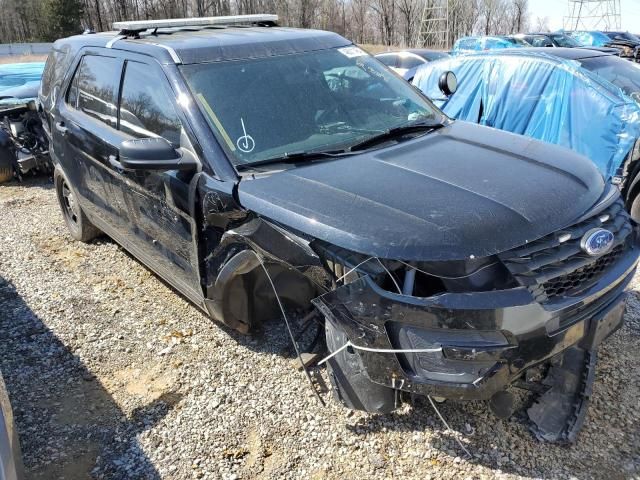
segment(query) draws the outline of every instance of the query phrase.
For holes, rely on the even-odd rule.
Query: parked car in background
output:
[[[604,47],[610,45],[613,40],[608,36],[602,32],[598,31],[566,31],[564,33],[574,39],[582,46],[589,46]]]
[[[582,46],[575,39],[563,33],[555,32],[557,33],[536,33],[518,34],[514,37],[521,38],[534,47],[558,47],[573,48]]]
[[[484,37],[462,37],[455,42],[452,50],[452,54],[455,55],[471,53],[475,53],[479,51],[494,50],[516,48],[522,48],[524,46],[513,40],[508,40],[504,38],[498,37],[482,36]]]
[[[385,413],[400,407],[404,393],[462,400],[504,398],[506,387],[519,379],[530,380],[526,370],[540,364],[550,367],[546,382],[562,391],[544,389],[528,414],[543,439],[565,442],[574,440],[585,417],[598,345],[622,324],[626,289],[638,262],[637,234],[621,203],[618,189],[606,183],[592,162],[567,149],[446,117],[442,112],[401,78],[349,41],[334,33],[277,27],[274,16],[255,16],[114,23],[114,32],[60,39],[54,44],[39,97],[44,128],[51,140],[56,194],[71,236],[87,242],[104,231],[210,316],[244,333],[261,326],[284,310],[316,315],[329,352],[328,371],[337,398],[350,408]],[[563,374],[578,379],[570,385],[557,385]],[[500,401],[493,404],[504,417],[512,413]],[[456,89],[446,78],[442,88]]]
[[[519,34],[515,37],[521,37],[534,47],[551,48],[587,48],[607,53],[619,54],[620,50],[616,48],[610,47],[584,46],[573,38],[566,34],[558,32],[553,33],[539,33]]]
[[[437,50],[421,49],[407,49],[407,50],[387,52],[374,55],[377,59],[403,77],[406,81],[411,81],[418,67],[431,61],[450,57],[449,53]]]
[[[530,47],[531,45],[523,38],[519,35],[506,35],[504,36],[498,36],[497,38],[503,39],[512,44],[515,45],[522,47]]]
[[[632,60],[636,62],[640,62],[640,39],[635,35],[628,32],[614,32],[608,31],[604,33],[613,41],[612,46],[619,48],[621,52],[620,56],[629,60]]]
[[[52,171],[48,151],[48,144],[37,115],[35,100],[37,98],[45,63],[41,62],[9,64],[0,65],[0,183],[8,181],[15,177],[21,180],[24,175]]]
[[[629,70],[634,73],[639,67],[618,57],[586,49],[570,48],[538,49],[530,48],[517,50],[463,56],[430,64],[418,69],[413,83],[452,117],[506,130],[570,148],[590,158],[598,167],[604,176],[622,184],[627,208],[640,221],[640,195],[637,187],[640,152],[640,106],[609,81]],[[454,71],[458,80],[458,90],[447,98],[440,93],[438,83],[443,72]],[[620,78],[615,81],[632,95],[635,90],[635,79]],[[599,75],[592,71],[600,68]]]
[[[5,383],[0,374],[0,480],[22,480],[24,477],[24,470],[22,460],[18,435],[14,422],[13,413]]]
[[[33,62],[31,63],[0,64],[0,105],[13,102],[16,99],[36,99],[44,67],[44,62]]]
[[[636,50],[637,44],[624,38],[619,37],[615,34],[608,35],[603,32],[597,31],[573,31],[565,33],[570,36],[583,46],[590,47],[603,47],[616,48],[620,56],[628,60],[637,61],[639,58],[637,48]]]

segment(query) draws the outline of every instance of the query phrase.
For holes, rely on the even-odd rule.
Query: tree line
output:
[[[51,41],[88,30],[107,31],[115,21],[263,13],[275,13],[279,15],[281,25],[334,31],[360,44],[378,44],[408,47],[427,46],[438,41],[449,47],[458,37],[474,34],[491,35],[524,32],[529,26],[528,0],[0,0],[0,43]],[[441,33],[428,35],[429,30]],[[535,28],[545,27],[539,24]]]

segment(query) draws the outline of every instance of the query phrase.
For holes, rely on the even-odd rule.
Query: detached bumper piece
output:
[[[532,430],[538,439],[558,443],[574,443],[585,419],[592,393],[597,359],[597,346],[622,325],[626,302],[624,296],[592,320],[589,330],[579,345],[573,347],[553,358],[546,376],[542,381],[542,385],[549,388],[526,412],[533,423]]]
[[[547,375],[542,382],[543,386],[548,386],[549,390],[540,396],[537,400],[527,411],[529,418],[534,424],[530,427],[538,439],[556,443],[573,443],[577,437],[586,416],[593,386],[597,356],[596,352],[575,347],[567,350],[553,360]]]

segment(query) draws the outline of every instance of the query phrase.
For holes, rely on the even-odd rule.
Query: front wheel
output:
[[[58,201],[62,211],[63,217],[71,235],[75,240],[83,242],[89,242],[101,234],[100,230],[91,223],[84,213],[77,200],[77,196],[62,172],[56,169],[54,175],[54,182]]]

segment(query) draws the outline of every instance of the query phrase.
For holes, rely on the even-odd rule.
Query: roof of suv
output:
[[[281,27],[190,27],[161,29],[154,33],[142,33],[139,38],[121,36],[118,32],[107,32],[96,34],[80,35],[56,41],[56,48],[67,44],[76,49],[86,46],[103,47],[128,50],[152,55],[169,63],[198,63],[250,58],[258,58],[332,48],[351,45],[351,42],[335,33],[317,30],[287,28]]]

